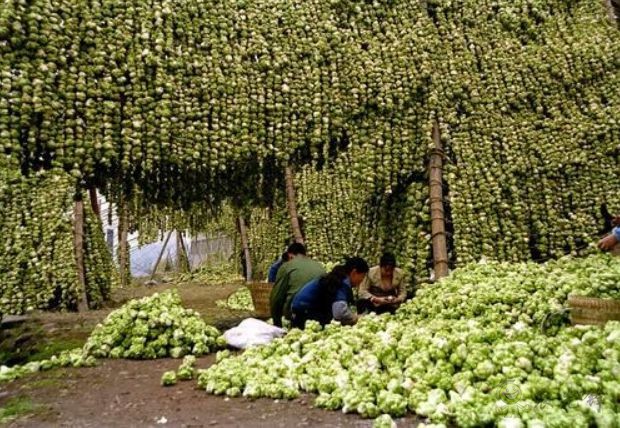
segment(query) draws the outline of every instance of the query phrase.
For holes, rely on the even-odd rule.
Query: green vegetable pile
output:
[[[35,373],[61,367],[90,367],[96,365],[96,359],[91,356],[85,356],[80,348],[77,348],[69,351],[64,351],[58,355],[55,355],[48,359],[43,360],[10,367],[4,366],[0,366],[0,383],[14,380],[22,377],[28,374]]]
[[[84,346],[84,354],[98,358],[115,358],[150,359],[168,357],[178,358],[188,354],[199,355],[210,353],[226,344],[216,328],[205,323],[197,312],[183,307],[178,293],[174,290],[131,301],[121,308],[114,311],[104,320],[102,324],[98,324]]]
[[[0,164],[0,235],[2,239],[2,248],[0,252],[0,313],[19,314],[35,309],[75,309],[82,292],[78,284],[73,239],[72,215],[74,190],[67,173],[54,171],[23,177],[16,171],[5,169]],[[87,299],[90,308],[98,308],[109,298],[111,289],[117,281],[111,256],[105,244],[101,222],[94,214],[89,204],[85,203],[84,245]]]
[[[231,284],[238,283],[244,279],[236,272],[236,267],[233,263],[225,262],[220,262],[218,263],[206,263],[202,265],[197,269],[190,273],[182,273],[175,277],[175,283],[179,284],[188,283],[199,283],[208,285]]]
[[[322,330],[317,323],[310,323],[304,331],[294,329],[285,337],[262,347],[252,348],[237,356],[223,355],[219,362],[198,375],[198,384],[209,393],[251,397],[294,398],[304,391],[316,394],[315,406],[358,413],[364,417],[376,418],[382,413],[400,417],[411,412],[427,418],[433,423],[471,427],[495,424],[502,426],[617,426],[620,407],[620,322],[608,322],[606,327],[557,325],[555,329],[540,329],[541,318],[563,306],[569,293],[619,297],[620,273],[617,262],[604,254],[582,259],[565,258],[542,265],[527,263],[484,263],[467,266],[448,278],[422,289],[394,315],[366,316],[354,327],[343,327],[334,323]],[[387,423],[387,418],[376,423]]]
[[[237,290],[233,293],[225,300],[220,300],[216,301],[216,306],[234,310],[247,311],[254,311],[254,307],[250,291],[247,287],[242,287]]]

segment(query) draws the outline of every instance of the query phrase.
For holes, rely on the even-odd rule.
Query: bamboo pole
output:
[[[245,222],[242,216],[238,216],[238,222],[240,235],[243,251],[244,257],[244,261],[246,268],[246,282],[252,282],[252,266],[248,239],[247,234],[247,230]]]
[[[177,237],[177,270],[185,272],[190,270],[189,262],[189,258],[183,238],[182,232],[177,230],[176,239]]]
[[[81,289],[78,304],[78,311],[83,312],[88,310],[88,303],[86,287],[85,267],[84,258],[84,210],[83,201],[81,195],[77,195],[74,206],[74,249],[78,282]]]
[[[443,151],[441,143],[441,138],[438,123],[434,120],[432,133],[433,147],[431,151],[429,179],[430,193],[431,229],[433,256],[435,278],[439,279],[448,275],[448,260],[445,227],[445,218],[443,202],[442,176],[443,162]]]
[[[129,259],[128,236],[128,216],[127,207],[124,199],[121,199],[119,207],[119,224],[118,228],[119,244],[119,269],[121,280],[121,289],[129,284],[130,275],[129,268]]]
[[[294,240],[299,243],[304,243],[304,239],[301,231],[296,204],[296,200],[294,182],[294,174],[291,166],[287,165],[285,168],[286,196],[287,202]]]
[[[165,240],[161,250],[156,261],[151,274],[150,280],[153,280],[160,262],[162,258],[168,243],[173,232],[171,231],[170,231],[167,236]]]

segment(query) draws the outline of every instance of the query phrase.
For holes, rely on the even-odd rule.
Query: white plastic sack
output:
[[[251,346],[262,345],[267,344],[277,337],[281,337],[286,334],[286,330],[269,324],[260,320],[252,318],[244,319],[238,326],[225,331],[223,335],[228,345],[236,348],[245,349]]]

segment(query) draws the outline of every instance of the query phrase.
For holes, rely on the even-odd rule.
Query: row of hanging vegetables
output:
[[[308,247],[321,260],[337,260],[344,254],[358,253],[372,259],[384,249],[393,250],[412,276],[428,277],[430,239],[426,172],[433,118],[440,124],[444,149],[444,186],[453,263],[463,264],[484,257],[505,260],[548,259],[568,252],[579,253],[605,229],[605,216],[619,211],[617,169],[619,152],[618,93],[620,54],[617,32],[599,2],[577,1],[399,1],[365,3],[309,1],[301,5],[267,1],[225,3],[208,8],[198,2],[73,3],[9,2],[0,12],[0,142],[10,164],[30,173],[40,167],[63,167],[75,177],[97,184],[113,201],[126,194],[133,224],[145,238],[183,224],[199,229],[219,216],[236,219],[239,213],[220,213],[214,209],[227,200],[248,218],[251,251],[260,267],[274,260],[289,240],[282,175],[285,163],[298,163],[296,181]]]
[[[416,2],[402,1],[359,5],[346,3],[281,5],[275,13],[260,3],[227,4],[199,25],[219,36],[205,42],[208,30],[196,35],[193,18],[207,12],[198,7],[174,17],[161,13],[158,28],[143,30],[138,38],[153,58],[158,58],[156,34],[174,19],[189,19],[192,24],[181,37],[174,30],[166,42],[178,48],[166,50],[166,76],[181,73],[195,83],[177,91],[178,104],[194,90],[203,91],[198,106],[209,113],[196,116],[206,128],[199,139],[170,137],[176,150],[161,150],[160,160],[174,152],[181,159],[190,156],[185,141],[204,168],[204,174],[188,160],[157,170],[160,186],[155,192],[167,192],[176,180],[193,180],[179,192],[184,199],[202,191],[201,198],[184,206],[192,224],[211,222],[219,194],[229,195],[248,221],[252,256],[261,273],[278,256],[290,238],[282,176],[285,162],[306,163],[296,168],[298,207],[306,240],[314,256],[322,260],[338,260],[342,255],[357,253],[373,259],[384,249],[393,250],[412,276],[429,277],[428,157],[433,117],[439,121],[444,149],[444,188],[452,263],[462,264],[484,258],[515,261],[551,259],[566,253],[580,254],[607,229],[606,218],[619,211],[617,170],[619,137],[617,79],[620,53],[616,28],[609,22],[603,6],[595,2],[516,2],[430,1],[424,9]],[[178,115],[191,130],[190,107]],[[192,75],[204,61],[216,66]],[[158,107],[160,100],[154,96],[144,108]],[[141,203],[148,212],[150,194],[147,190]],[[133,169],[150,157],[146,155],[130,163]],[[265,22],[273,22],[278,30],[266,32]],[[155,59],[152,68],[163,74],[163,67]],[[237,212],[226,228],[234,232]],[[131,144],[117,145],[120,151],[130,150]],[[134,173],[127,179],[142,183]],[[156,171],[143,167],[141,175]],[[135,16],[152,12],[138,9]],[[181,207],[176,200],[169,206]]]
[[[0,182],[0,231],[3,249],[0,253],[0,314],[19,314],[36,309],[76,309],[83,292],[78,280],[74,244],[73,220],[74,192],[71,179],[63,172],[52,172],[39,174],[26,178],[16,172],[2,171]],[[104,239],[101,221],[95,215],[88,202],[85,206],[84,241],[84,264],[87,301],[90,308],[98,308],[109,298],[111,289],[117,283],[116,275],[111,256]]]
[[[598,2],[534,1],[391,1],[367,3],[310,1],[300,5],[272,0],[230,2],[209,7],[199,2],[134,2],[76,3],[36,1],[7,3],[0,14],[0,146],[25,168],[60,166],[81,177],[104,183],[137,184],[149,199],[160,203],[203,198],[212,203],[230,195],[253,199],[259,187],[238,182],[260,183],[260,177],[277,175],[286,161],[325,160],[344,150],[353,152],[352,173],[356,182],[388,192],[407,181],[409,172],[424,169],[432,118],[439,118],[451,167],[462,238],[459,251],[466,261],[474,258],[478,250],[520,260],[528,255],[524,234],[528,226],[523,209],[531,199],[528,187],[535,187],[539,205],[563,200],[554,213],[537,212],[537,242],[544,255],[554,255],[596,227],[595,203],[608,202],[614,186],[608,183],[617,160],[617,82],[618,52],[617,31]],[[568,213],[575,213],[576,232],[563,242]],[[507,244],[496,243],[499,230],[515,227]],[[491,200],[519,199],[514,208]],[[468,233],[468,227],[483,233]]]

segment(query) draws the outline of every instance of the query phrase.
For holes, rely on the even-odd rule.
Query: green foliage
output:
[[[36,407],[29,398],[23,397],[14,397],[7,400],[4,405],[0,409],[0,423],[7,423],[17,418],[33,413],[36,409]]]

